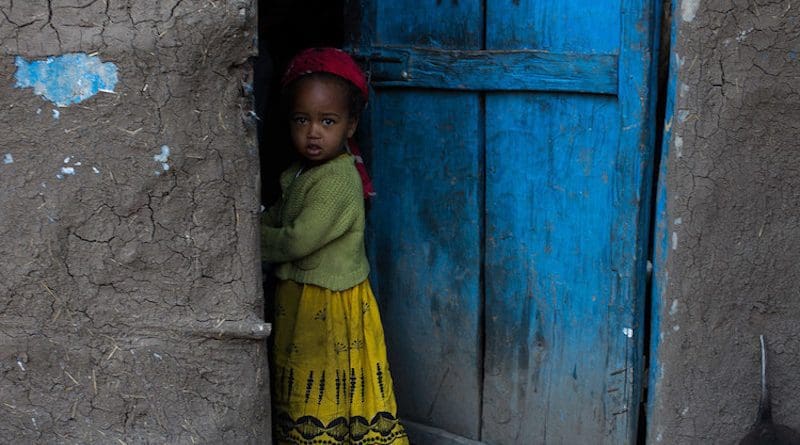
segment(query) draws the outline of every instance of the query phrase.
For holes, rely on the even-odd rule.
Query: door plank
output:
[[[539,443],[631,443],[635,436],[636,412],[641,386],[641,304],[644,272],[651,149],[649,142],[648,97],[653,2],[620,1],[613,4],[588,1],[552,2],[541,0],[520,0],[515,14],[501,13],[509,2],[494,0],[487,4],[487,48],[499,50],[527,49],[588,54],[619,54],[618,96],[559,94],[492,94],[487,96],[487,152],[486,341],[483,440],[489,443],[515,443],[522,438]]]
[[[625,384],[609,374],[607,358],[609,338],[623,335],[622,329],[607,323],[612,313],[619,309],[612,302],[618,276],[612,268],[611,248],[614,217],[614,187],[618,113],[615,97],[553,94],[494,94],[487,96],[487,166],[486,191],[487,213],[486,264],[486,339],[483,440],[489,443],[512,444],[532,440],[536,442],[593,443],[609,434],[608,420],[620,405],[615,395]]]
[[[480,425],[482,357],[481,350],[481,271],[482,197],[481,192],[483,127],[481,102],[477,93],[435,92],[417,89],[389,90],[374,84],[371,113],[364,129],[371,152],[368,156],[378,194],[368,215],[368,246],[373,267],[372,278],[381,307],[401,417],[441,428],[463,437],[477,439]],[[481,49],[483,41],[483,2],[445,1],[421,3],[411,0],[362,0],[363,15],[361,30],[352,46],[398,45],[465,50]]]
[[[480,413],[481,362],[480,349],[482,304],[480,286],[482,226],[480,184],[482,175],[481,156],[481,105],[477,94],[405,91],[378,91],[375,98],[376,107],[372,114],[372,141],[371,164],[377,195],[369,214],[368,245],[373,266],[372,278],[381,307],[401,417],[441,428],[464,437],[477,439]]]

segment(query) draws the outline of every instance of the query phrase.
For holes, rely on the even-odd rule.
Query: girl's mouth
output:
[[[317,145],[308,145],[307,148],[307,152],[311,155],[319,155],[322,151],[321,147]]]

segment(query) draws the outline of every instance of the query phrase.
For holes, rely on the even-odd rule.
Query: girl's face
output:
[[[348,98],[346,86],[334,80],[317,78],[301,79],[296,87],[289,114],[291,139],[296,151],[313,165],[318,165],[332,159],[342,153],[347,139],[353,135],[359,121],[351,117],[348,108]]]

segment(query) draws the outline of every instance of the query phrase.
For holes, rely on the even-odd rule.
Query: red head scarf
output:
[[[341,77],[356,86],[361,93],[365,102],[368,100],[369,95],[366,77],[361,69],[348,54],[338,48],[309,48],[296,55],[290,62],[281,82],[283,88],[304,75],[319,72],[324,72]],[[351,137],[348,141],[348,147],[355,160],[356,167],[361,177],[365,199],[368,199],[375,194],[372,184],[363,161],[359,147]]]

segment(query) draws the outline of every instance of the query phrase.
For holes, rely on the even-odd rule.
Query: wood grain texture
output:
[[[620,49],[620,30],[625,19],[621,15],[620,0],[607,1],[585,0],[554,1],[549,0],[486,0],[486,49],[531,49],[548,51],[557,53],[604,54],[618,54]]]
[[[402,45],[449,49],[481,49],[483,40],[483,4],[478,1],[463,1],[441,0],[422,2],[414,0],[371,0],[364,2],[372,4],[375,21],[375,34],[371,44]]]
[[[543,442],[592,443],[613,433],[605,423],[620,408],[615,393],[624,391],[626,383],[609,362],[609,345],[615,337],[626,338],[620,325],[612,322],[616,312],[627,310],[615,301],[619,288],[620,275],[613,269],[614,217],[620,209],[614,205],[619,109],[615,98],[556,94],[500,94],[487,96],[486,261],[486,343],[483,436],[488,443],[523,443],[525,438],[541,438]]]
[[[427,92],[415,89],[396,91],[385,90],[376,84],[371,113],[363,132],[372,149],[369,157],[378,195],[369,216],[368,240],[373,269],[372,277],[382,309],[401,416],[472,439],[479,437],[480,415],[482,308],[480,277],[481,271],[481,179],[482,131],[479,93]],[[468,50],[481,49],[483,36],[483,5],[479,2],[430,2],[366,0],[360,2],[364,12],[359,41],[352,44],[366,48],[380,44]]]
[[[437,89],[491,91],[563,91],[602,94],[616,94],[618,85],[617,74],[617,55],[609,54],[592,55],[588,54],[556,53],[532,50],[480,50],[468,51],[413,48],[371,47],[367,53],[356,52],[357,56],[364,61],[371,76],[371,84],[376,87],[432,88]]]
[[[631,443],[635,438],[636,416],[641,386],[642,316],[652,155],[649,115],[649,82],[652,6],[625,1],[598,9],[592,2],[519,2],[531,26],[519,28],[517,17],[496,16],[504,25],[494,26],[490,3],[487,48],[531,47],[551,51],[605,52],[619,55],[618,96],[559,94],[487,95],[487,154],[486,339],[483,440],[492,443],[516,443],[522,438],[561,443]]]
[[[479,278],[481,267],[480,137],[479,114],[480,105],[476,94],[449,93],[395,92],[377,93],[372,118],[373,137],[371,159],[377,196],[370,212],[369,249],[374,266],[373,281],[381,307],[401,416],[467,437],[478,438],[481,374],[480,339],[482,330],[479,323],[482,307]]]

